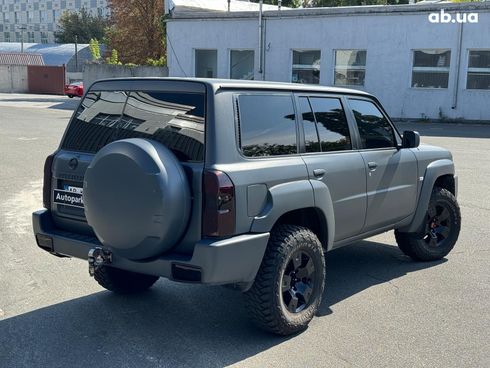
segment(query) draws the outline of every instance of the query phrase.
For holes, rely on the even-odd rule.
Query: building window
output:
[[[467,89],[490,89],[490,50],[470,50],[469,53],[468,67],[467,80]]]
[[[34,32],[27,32],[27,42],[32,43],[36,42],[35,41]]]
[[[357,86],[363,86],[365,82],[366,66],[366,62],[367,50],[335,50],[335,60],[334,83],[336,85],[341,85],[348,86],[352,85]]]
[[[449,73],[451,50],[446,50],[428,49],[426,50],[414,50],[413,53],[412,86],[414,88],[448,88]]]
[[[292,75],[292,83],[319,84],[320,80],[320,70],[321,50],[308,50],[310,51],[293,50]]]
[[[201,50],[195,49],[195,76],[205,78],[217,78],[217,50]]]
[[[6,42],[10,42],[10,32],[4,32],[4,41]]]
[[[254,50],[230,50],[230,79],[237,79],[254,80]]]
[[[46,32],[41,32],[41,43],[45,44],[48,43],[48,33]]]

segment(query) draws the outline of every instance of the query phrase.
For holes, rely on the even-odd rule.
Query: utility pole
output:
[[[78,37],[77,35],[73,36],[75,37],[75,62],[76,72],[80,71],[78,69]]]
[[[259,66],[258,73],[261,74],[261,78],[263,81],[263,27],[263,22],[262,18],[263,14],[263,0],[260,0],[259,4],[259,8],[258,29],[258,39],[259,43],[258,47],[259,57]]]
[[[21,53],[25,52],[24,51],[24,30],[28,29],[27,28],[26,26],[21,26],[17,28],[20,30],[21,30]]]

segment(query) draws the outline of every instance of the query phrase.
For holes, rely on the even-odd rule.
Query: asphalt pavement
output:
[[[459,176],[459,200],[463,218],[460,238],[453,252],[441,262],[415,263],[398,251],[391,231],[330,253],[326,256],[327,268],[326,288],[319,314],[305,332],[293,337],[281,338],[257,331],[247,320],[240,293],[225,288],[180,284],[161,279],[148,293],[132,296],[117,296],[103,289],[89,276],[87,263],[79,260],[53,257],[37,248],[31,229],[31,212],[42,207],[42,172],[45,157],[56,149],[77,100],[64,97],[0,95],[0,367],[220,367],[225,366],[250,367],[490,367],[490,130],[490,126],[441,124],[398,124],[401,129],[415,129],[422,133],[422,142],[446,147],[452,151]]]

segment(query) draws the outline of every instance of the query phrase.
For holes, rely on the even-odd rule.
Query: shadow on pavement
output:
[[[17,103],[21,103],[24,105],[30,103],[35,103],[48,104],[52,103],[54,105],[47,106],[47,108],[52,109],[73,110],[77,107],[79,102],[80,102],[80,98],[74,98],[70,99],[65,96],[57,96],[53,97],[32,97],[20,99],[18,98],[5,98],[0,101],[2,102]]]
[[[32,366],[66,367],[83,366],[112,367],[182,366],[203,367],[229,365],[243,360],[284,342],[289,338],[272,336],[257,330],[247,320],[240,293],[225,288],[178,284],[160,280],[152,290],[137,296],[118,296],[105,291],[53,305],[0,321],[0,360],[5,367]],[[402,256],[396,247],[378,243],[365,241],[358,244],[331,252],[327,257],[327,286],[319,315],[331,314],[330,306],[374,285],[381,284],[421,269],[434,266],[440,263],[415,263]]]
[[[490,123],[486,124],[467,124],[439,123],[428,123],[422,122],[418,123],[408,122],[395,122],[395,125],[401,134],[405,130],[414,130],[419,132],[421,136],[446,137],[476,138],[490,138]]]

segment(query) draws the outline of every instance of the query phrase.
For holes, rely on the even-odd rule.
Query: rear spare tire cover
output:
[[[183,169],[174,154],[160,143],[137,138],[117,141],[102,148],[96,155],[87,169],[84,180],[83,193],[86,219],[103,245],[108,247],[116,254],[132,260],[140,260],[158,255],[170,249],[179,240],[186,228],[189,218],[191,199],[187,179]]]

